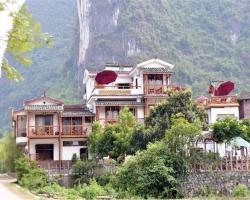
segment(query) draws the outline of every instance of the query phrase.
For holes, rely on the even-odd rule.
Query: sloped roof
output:
[[[250,99],[250,92],[243,92],[238,95],[238,99],[242,100],[249,99]]]
[[[58,105],[63,105],[64,103],[63,101],[56,99],[53,98],[45,95],[41,95],[43,96],[33,98],[33,99],[24,100],[24,105],[28,105],[37,101],[46,100],[53,102]]]

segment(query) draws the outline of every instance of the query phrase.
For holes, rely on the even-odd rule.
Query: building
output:
[[[239,110],[239,115],[240,119],[245,118],[250,118],[250,92],[245,92],[241,93],[238,97],[239,105],[240,105]]]
[[[92,121],[94,116],[88,109],[81,105],[65,105],[62,101],[43,95],[43,96],[28,100],[23,101],[23,108],[19,110],[13,110],[12,115],[13,128],[16,136],[16,143],[21,146],[26,155],[32,160],[45,161],[64,161],[71,160],[74,153],[79,157],[88,155],[87,146],[87,140],[91,130]]]
[[[143,122],[146,115],[147,116],[151,108],[158,103],[162,102],[167,97],[167,90],[171,83],[171,78],[173,74],[173,70],[174,66],[157,58],[156,58],[140,63],[134,66],[121,65],[115,64],[106,64],[102,71],[97,71],[85,70],[83,82],[86,88],[86,92],[84,98],[86,102],[86,106],[96,115],[96,119],[102,123],[100,124],[111,123],[117,121],[119,111],[126,106],[133,112],[138,122]],[[104,84],[97,79],[98,76],[106,72],[115,72],[116,76],[110,83]],[[108,74],[107,73],[103,76],[107,79]]]

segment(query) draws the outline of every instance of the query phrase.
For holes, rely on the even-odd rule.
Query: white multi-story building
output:
[[[117,77],[114,81],[108,84],[99,84],[95,77],[101,72],[95,71],[85,70],[83,82],[87,88],[84,97],[87,107],[96,115],[96,119],[102,124],[113,122],[117,121],[118,114],[122,107],[128,107],[134,114],[138,122],[143,122],[145,117],[149,112],[151,107],[164,100],[167,95],[167,90],[171,83],[171,77],[173,73],[173,65],[156,58],[138,64],[134,66],[130,66],[114,64],[106,64],[103,71],[112,71],[116,73]]]

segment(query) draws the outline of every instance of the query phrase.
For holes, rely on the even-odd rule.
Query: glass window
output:
[[[118,83],[117,87],[119,88],[117,89],[130,89],[130,83]]]
[[[87,141],[63,141],[63,146],[87,146]]]
[[[35,120],[37,126],[49,126],[53,124],[53,116],[51,115],[36,115]]]

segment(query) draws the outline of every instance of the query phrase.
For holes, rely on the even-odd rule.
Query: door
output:
[[[37,144],[35,145],[36,153],[36,160],[38,160],[43,161],[54,160],[54,144]]]

